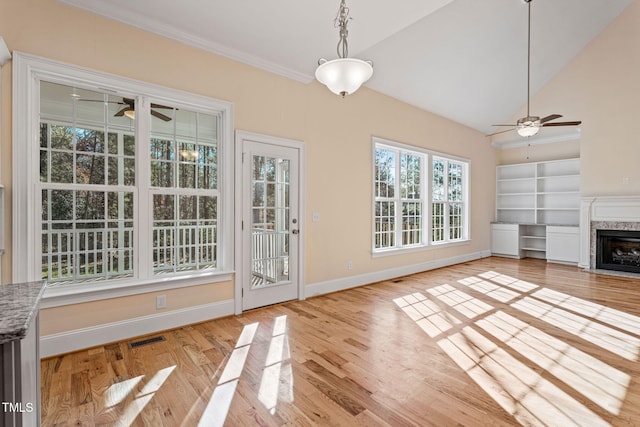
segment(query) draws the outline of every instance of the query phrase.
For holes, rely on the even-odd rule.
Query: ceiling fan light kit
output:
[[[539,130],[541,125],[539,117],[535,116],[531,116],[524,118],[517,120],[517,133],[521,136],[525,137],[529,137],[537,134]]]
[[[349,19],[349,10],[346,6],[345,0],[341,0],[338,13],[335,19],[335,25],[339,30],[340,38],[337,47],[338,58],[333,60],[328,60],[324,58],[320,58],[318,62],[319,65],[315,72],[315,76],[318,81],[328,87],[330,91],[343,97],[353,93],[365,82],[370,79],[373,73],[373,62],[352,58],[348,58],[348,46],[347,39],[348,33],[347,26]]]
[[[507,126],[512,128],[492,133],[486,136],[491,136],[514,130],[522,137],[530,137],[537,134],[541,127],[556,126],[573,126],[580,125],[582,121],[573,121],[548,123],[551,121],[561,117],[563,115],[554,114],[541,118],[537,116],[531,116],[530,111],[530,82],[531,60],[531,4],[532,0],[524,0],[528,7],[527,48],[527,116],[523,118],[518,119],[515,125],[510,124],[506,125],[502,124],[493,126]]]

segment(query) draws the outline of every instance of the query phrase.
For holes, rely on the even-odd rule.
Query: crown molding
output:
[[[314,80],[313,76],[292,69],[260,57],[225,46],[177,29],[170,25],[159,23],[139,13],[114,9],[104,2],[88,2],[80,0],[57,0],[58,2],[74,7],[135,27],[144,31],[150,32],[217,55],[239,62],[306,84]]]

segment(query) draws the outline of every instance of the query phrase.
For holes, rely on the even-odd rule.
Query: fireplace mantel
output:
[[[580,262],[578,266],[589,269],[595,269],[595,264],[591,253],[592,243],[592,233],[591,226],[592,222],[623,223],[638,223],[640,227],[640,196],[605,196],[601,197],[587,197],[581,198],[580,215]]]

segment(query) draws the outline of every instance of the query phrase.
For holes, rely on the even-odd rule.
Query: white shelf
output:
[[[503,222],[530,223],[545,225],[575,225],[579,224],[580,188],[580,159],[567,159],[561,160],[518,164],[498,166],[496,173],[496,221]]]
[[[556,231],[578,226],[580,217],[580,159],[560,160],[498,166],[496,172],[496,222],[501,223],[511,223],[517,230],[500,229],[497,224],[492,225],[492,248],[494,253],[510,256],[539,258],[562,262],[574,262],[573,245],[560,246],[564,240],[574,240],[570,233],[561,233]],[[548,237],[549,230],[556,230],[552,235],[551,242]],[[570,249],[564,250],[565,246]]]

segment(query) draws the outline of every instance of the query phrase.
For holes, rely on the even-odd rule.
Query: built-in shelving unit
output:
[[[511,229],[510,239],[518,239],[517,252],[508,253],[503,255],[522,257],[548,258],[547,226],[577,227],[579,223],[580,193],[580,159],[569,159],[498,166],[496,172],[496,222],[506,224],[518,224],[517,234]],[[504,228],[498,233],[496,227],[492,227],[492,236],[498,239],[506,237]],[[558,239],[554,239],[554,244],[558,244]],[[567,250],[560,253],[572,252]],[[498,243],[498,247],[504,246]]]
[[[497,222],[509,222],[527,224],[577,225],[579,221],[580,179],[580,159],[575,159],[497,166],[497,185],[496,218]]]

